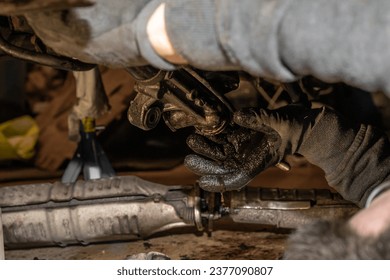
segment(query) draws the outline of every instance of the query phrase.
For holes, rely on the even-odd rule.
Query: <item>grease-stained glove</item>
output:
[[[192,154],[185,157],[185,165],[195,173],[202,176],[198,181],[200,188],[213,192],[219,192],[237,190],[244,186],[260,172],[276,162],[278,157],[275,151],[275,145],[274,138],[253,130],[244,128],[240,128],[229,133],[207,138],[197,134],[192,135],[187,139],[187,143],[191,149],[202,156]]]
[[[313,127],[318,122],[322,115],[321,113],[325,109],[310,109],[300,105],[289,105],[276,110],[254,109],[244,109],[235,113],[233,118],[234,122],[240,126],[244,127],[270,135],[275,138],[275,141],[280,145],[276,148],[279,156],[278,163],[287,155],[299,153],[302,144],[310,134]]]
[[[311,110],[299,105],[290,105],[274,111],[260,109],[247,109],[234,113],[234,122],[242,127],[235,131],[208,138],[198,135],[193,135],[188,138],[187,143],[192,150],[201,155],[188,155],[185,160],[185,165],[196,174],[201,175],[199,182],[200,187],[208,191],[218,192],[236,190],[243,187],[260,172],[282,160],[285,155],[298,152],[301,145],[310,133],[311,129],[315,124],[322,109]]]

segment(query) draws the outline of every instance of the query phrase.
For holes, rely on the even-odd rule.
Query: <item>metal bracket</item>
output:
[[[230,114],[234,110],[224,95],[214,89],[205,78],[191,68],[187,67],[183,67],[177,70],[169,72],[163,71],[150,71],[150,68],[133,68],[128,70],[138,81],[135,90],[138,94],[131,103],[128,112],[128,120],[134,125],[144,130],[149,130],[154,128],[162,117],[170,129],[174,131],[181,128],[194,126],[199,133],[206,135],[213,135],[221,133],[228,125],[230,121]]]

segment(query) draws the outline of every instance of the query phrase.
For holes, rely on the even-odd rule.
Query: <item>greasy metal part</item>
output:
[[[19,15],[28,12],[36,11],[37,10],[41,11],[48,10],[60,10],[69,8],[74,7],[83,7],[92,5],[96,2],[92,0],[30,0],[28,1],[0,1],[0,14],[5,15]]]
[[[196,118],[194,116],[187,113],[183,111],[175,110],[168,110],[164,112],[164,120],[166,124],[172,131],[176,131],[178,129],[189,127],[193,125],[193,124],[197,122]]]
[[[207,210],[203,215],[202,217],[208,221],[207,226],[207,232],[211,233],[214,229],[214,221],[222,217],[223,211],[220,206],[224,203],[223,195],[219,193],[212,192],[208,192],[204,194],[204,195],[207,200]]]
[[[163,71],[159,71],[149,66],[126,69],[139,81],[135,89],[139,93],[130,104],[128,112],[128,119],[134,125],[145,130],[150,130],[157,124],[162,116],[166,124],[174,131],[178,129],[190,126],[194,126],[200,134],[209,135],[213,135],[221,133],[227,126],[230,120],[229,114],[233,113],[233,108],[225,97],[213,88],[208,81],[191,68],[184,67],[172,72]]]
[[[200,204],[200,198],[198,197],[191,197],[191,204],[197,206],[195,207],[194,208],[194,222],[198,231],[203,231],[204,229],[203,222],[202,224],[202,219],[201,210],[199,206]]]
[[[16,46],[8,42],[5,38],[0,28],[0,51],[1,51],[10,56],[16,58],[26,61],[48,66],[62,70],[73,71],[84,71],[89,70],[95,67],[97,65],[85,63],[74,59],[46,54],[33,51]]]
[[[340,195],[333,193],[328,190],[293,190],[246,188],[244,191],[231,193],[230,204],[230,216],[234,222],[241,223],[250,223],[255,224],[270,225],[282,228],[295,228],[307,223],[316,219],[327,219],[331,220],[350,217],[360,209],[357,206],[342,199]]]
[[[0,260],[4,260],[5,259],[4,244],[3,228],[2,215],[1,206],[0,208]]]
[[[235,111],[234,110],[234,109],[223,95],[220,94],[220,93],[213,89],[213,87],[208,83],[206,79],[202,78],[197,72],[190,68],[185,68],[186,73],[187,72],[200,83],[203,87],[207,88],[207,91],[211,93],[216,97],[217,97],[220,102],[231,112]]]
[[[128,119],[130,123],[144,130],[150,130],[156,127],[160,120],[161,116],[161,109],[157,106],[159,106],[155,99],[143,94],[138,94],[131,102],[130,106],[128,110]]]
[[[192,188],[173,186],[169,187],[144,181],[136,177],[129,176],[87,181],[79,181],[75,184],[64,184],[60,183],[10,187],[3,188],[0,200],[3,210],[3,219],[4,239],[7,248],[46,246],[50,245],[87,244],[93,242],[124,240],[131,240],[144,238],[161,231],[179,227],[194,227],[199,219],[199,202],[195,199],[189,199]]]

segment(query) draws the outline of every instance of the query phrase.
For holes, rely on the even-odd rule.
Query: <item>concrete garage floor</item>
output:
[[[205,233],[197,233],[195,229],[190,228],[168,232],[150,238],[146,240],[97,244],[82,246],[55,247],[17,250],[5,250],[6,259],[61,259],[65,260],[86,259],[111,259],[116,260],[125,259],[134,254],[155,251],[163,253],[174,259],[278,259],[282,256],[289,231],[284,229],[265,229],[260,225],[251,225],[235,224],[227,220],[223,220],[216,223],[213,232],[209,235]],[[310,165],[293,168],[290,172],[285,172],[272,168],[264,172],[250,183],[254,186],[263,186],[285,188],[326,188],[327,184],[320,169]],[[140,172],[132,172],[131,175],[136,175],[147,180],[169,185],[180,184],[193,184],[197,177],[182,166],[166,171]],[[14,184],[23,182],[12,182]]]

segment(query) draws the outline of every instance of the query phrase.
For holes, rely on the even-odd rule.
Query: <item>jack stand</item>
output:
[[[79,175],[83,169],[84,180],[106,178],[115,176],[115,172],[103,150],[96,138],[96,133],[95,120],[92,118],[84,118],[80,125],[80,133],[81,139],[78,145],[78,147],[74,156],[66,168],[61,180],[62,183],[75,183]]]
[[[0,260],[5,260],[5,253],[4,246],[3,229],[2,218],[1,207],[0,209]]]

